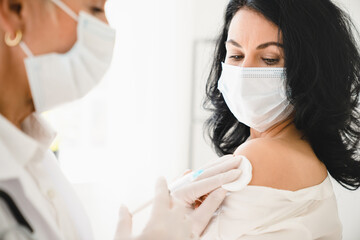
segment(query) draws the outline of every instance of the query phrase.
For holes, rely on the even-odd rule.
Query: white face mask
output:
[[[84,12],[80,12],[78,17],[69,7],[59,0],[52,0],[55,4],[63,10],[78,23],[77,28],[77,41],[71,50],[64,54],[52,53],[38,56],[34,56],[25,43],[21,41],[20,46],[28,57],[24,60],[31,90],[36,111],[39,113],[49,110],[64,103],[70,102],[83,97],[99,83],[105,74],[110,65],[112,58],[115,39],[115,30],[103,22],[92,16]]]
[[[285,90],[285,84],[286,74],[284,68],[244,68],[230,65],[223,63],[222,75],[218,83],[218,88],[222,94],[229,109],[238,120],[240,122],[259,132],[264,132],[276,124],[284,120],[292,113],[293,109],[292,105],[290,105],[286,97]]]

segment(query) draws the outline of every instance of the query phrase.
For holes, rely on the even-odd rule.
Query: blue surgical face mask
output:
[[[285,88],[286,72],[284,68],[243,68],[222,63],[222,74],[218,83],[218,88],[222,94],[228,107],[238,121],[254,129],[259,132],[264,132],[276,124],[286,119],[293,111],[293,106],[289,104],[289,101],[287,100]]]
[[[71,50],[64,54],[52,53],[38,56],[34,56],[24,41],[19,44],[27,56],[25,60],[25,65],[31,90],[36,111],[40,113],[51,109],[59,105],[76,100],[84,96],[98,84],[111,64],[115,39],[115,31],[105,23],[86,13],[81,11],[79,16],[60,0],[53,0],[51,1],[65,12],[77,22],[77,41]]]

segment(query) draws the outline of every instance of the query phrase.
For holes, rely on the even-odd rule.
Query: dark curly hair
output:
[[[206,99],[204,103],[205,108],[211,111],[212,115],[206,122],[206,127],[213,145],[218,155],[231,154],[250,136],[250,129],[235,118],[227,106],[222,95],[216,87],[222,71],[221,63],[225,60],[226,54],[225,42],[227,38],[229,26],[234,16],[240,9],[245,7],[261,14],[267,19],[277,25],[283,37],[283,41],[287,79],[286,86],[288,99],[294,107],[294,124],[311,146],[316,155],[326,166],[331,176],[335,179],[344,187],[350,190],[357,190],[360,186],[360,164],[358,151],[360,138],[359,103],[360,81],[360,55],[355,36],[359,35],[348,14],[343,11],[330,0],[230,0],[225,13],[225,22],[217,42],[213,64],[206,87]]]

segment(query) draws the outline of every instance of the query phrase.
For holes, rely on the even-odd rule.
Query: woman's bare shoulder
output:
[[[253,166],[253,177],[250,185],[271,187],[273,188],[294,191],[319,184],[327,177],[327,171],[325,165],[318,160],[310,148],[300,142],[296,143],[287,141],[283,139],[257,138],[259,139],[250,140],[243,144],[235,151],[235,155],[242,155],[247,157]]]

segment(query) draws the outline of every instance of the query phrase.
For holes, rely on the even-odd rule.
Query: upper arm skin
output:
[[[248,158],[251,163],[253,168],[252,179],[249,185],[262,186],[286,190],[294,191],[321,183],[327,175],[326,169],[322,163],[316,159],[308,160],[305,154],[297,156],[297,153],[284,140],[259,138],[257,139],[251,140],[243,144],[235,151],[234,155],[242,155]]]

